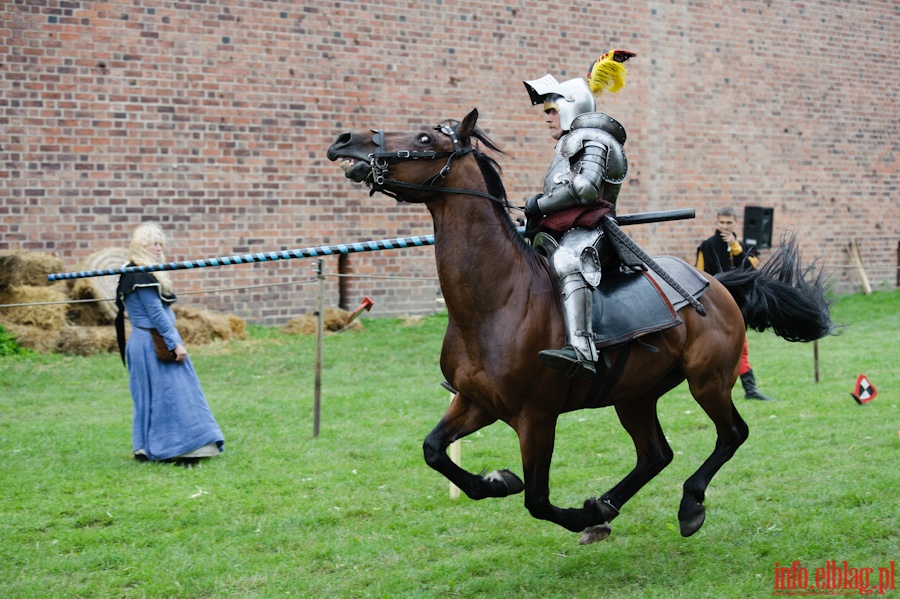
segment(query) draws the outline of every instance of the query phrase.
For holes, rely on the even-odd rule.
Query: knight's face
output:
[[[545,108],[545,121],[549,128],[551,137],[555,140],[559,140],[562,136],[564,132],[562,130],[560,124],[560,116],[558,110],[554,107],[549,108]]]

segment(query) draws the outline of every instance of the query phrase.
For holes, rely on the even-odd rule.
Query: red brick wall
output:
[[[697,220],[635,227],[630,231],[651,253],[668,253],[692,260],[697,243],[712,232],[717,207],[755,205],[773,207],[776,238],[787,227],[799,232],[806,257],[822,255],[841,293],[859,288],[844,245],[857,238],[874,286],[894,288],[900,223],[898,180],[900,15],[891,2],[624,2],[576,1],[562,9],[532,0],[492,3],[452,0],[424,2],[414,10],[405,2],[250,1],[116,2],[7,0],[0,5],[0,248],[56,252],[73,271],[80,260],[105,247],[126,244],[132,229],[142,220],[161,220],[172,238],[171,261],[432,233],[431,222],[424,207],[403,205],[350,184],[324,154],[338,132],[353,128],[413,129],[479,108],[481,125],[510,155],[501,158],[510,199],[517,204],[538,190],[553,149],[538,107],[531,106],[520,80],[552,73],[561,79],[583,75],[592,59],[613,46],[635,50],[626,89],[600,103],[628,129],[629,176],[620,196],[620,213],[694,207]],[[270,324],[312,309],[316,300],[312,259],[176,272],[175,281],[181,291],[234,289],[196,295],[191,300]],[[431,248],[350,255],[346,267],[351,274],[393,278],[346,278],[349,308],[367,294],[376,298],[375,315],[432,311],[438,292]],[[338,278],[329,276],[327,305],[338,302]],[[338,272],[338,258],[327,258],[326,274]]]

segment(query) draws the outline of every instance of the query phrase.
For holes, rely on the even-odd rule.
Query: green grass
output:
[[[674,462],[625,506],[609,540],[580,547],[577,535],[530,517],[519,496],[477,502],[449,497],[447,481],[424,465],[421,443],[449,402],[437,364],[446,317],[438,315],[415,321],[366,318],[364,330],[325,338],[321,434],[313,440],[315,337],[290,337],[252,326],[250,340],[194,348],[191,353],[212,409],[226,437],[226,454],[193,468],[135,462],[130,453],[131,401],[120,357],[5,356],[0,364],[0,597],[212,597],[538,597],[767,597],[773,594],[774,566],[799,560],[811,576],[830,559],[857,567],[885,568],[900,555],[898,462],[900,458],[897,353],[900,328],[900,291],[842,298],[833,309],[834,318],[847,324],[845,334],[820,341],[820,382],[814,383],[813,345],[788,344],[769,334],[750,333],[750,355],[760,388],[779,402],[735,401],[751,430],[750,439],[712,482],[707,497],[707,523],[692,539],[681,538],[676,515],[682,483],[711,452],[715,431],[682,385],[660,402],[660,419],[676,454]],[[634,463],[633,448],[611,409],[570,413],[561,418],[550,486],[555,504],[571,508],[611,487]],[[510,428],[498,423],[463,442],[462,464],[471,471],[509,467],[521,474],[517,442]],[[849,396],[859,373],[866,373],[880,391],[875,401],[860,407]]]

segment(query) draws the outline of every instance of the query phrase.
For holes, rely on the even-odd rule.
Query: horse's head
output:
[[[432,192],[448,192],[465,193],[470,191],[502,201],[506,198],[495,161],[479,152],[472,144],[473,137],[494,151],[500,151],[476,125],[478,117],[477,109],[473,109],[461,122],[444,121],[427,130],[394,133],[378,130],[342,133],[328,149],[327,156],[329,160],[338,162],[347,177],[357,182],[362,182],[369,186],[372,193],[381,192],[402,201],[424,201],[432,197]],[[478,181],[468,181],[455,174],[452,184],[449,178],[454,167],[470,154],[474,155],[483,175]],[[447,189],[456,186],[462,189]]]

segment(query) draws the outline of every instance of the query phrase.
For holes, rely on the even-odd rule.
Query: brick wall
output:
[[[339,131],[364,128],[413,129],[479,108],[481,125],[509,154],[501,159],[510,199],[518,205],[538,190],[553,149],[538,107],[531,106],[520,80],[552,73],[561,79],[583,75],[592,59],[613,46],[634,50],[627,89],[601,101],[601,107],[627,126],[630,173],[620,197],[620,213],[694,207],[697,220],[633,227],[629,232],[652,253],[668,253],[692,260],[698,242],[712,233],[716,209],[724,205],[773,207],[776,238],[786,227],[799,232],[805,256],[821,255],[841,293],[859,288],[844,245],[856,238],[875,288],[894,288],[900,230],[898,180],[900,13],[893,3],[856,1],[624,2],[575,1],[559,9],[535,0],[489,3],[455,0],[422,2],[413,10],[407,2],[250,1],[117,2],[7,0],[0,5],[0,248],[55,252],[75,271],[79,261],[106,247],[123,245],[141,220],[160,220],[171,235],[171,261],[432,233],[430,218],[423,206],[402,205],[349,183],[324,154]],[[315,307],[314,260],[293,260],[174,273],[179,291],[207,291],[188,300],[271,325]],[[327,304],[338,304],[341,279],[350,309],[366,294],[376,298],[375,315],[431,312],[439,295],[431,248],[358,254],[325,260],[326,274],[342,271],[357,277],[327,278]]]

